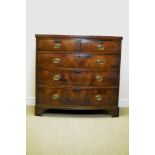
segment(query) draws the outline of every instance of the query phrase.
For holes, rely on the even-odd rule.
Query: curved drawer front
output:
[[[40,68],[55,68],[59,67],[66,68],[74,68],[79,67],[79,60],[78,60],[79,58],[77,54],[54,54],[45,53],[41,54],[37,54],[37,67]]]
[[[114,68],[119,68],[120,58],[120,56],[118,55],[98,55],[84,54],[80,54],[80,67],[83,68],[97,68],[104,69],[111,68],[116,69]]]
[[[76,51],[78,48],[78,40],[76,39],[60,39],[62,38],[58,39],[44,38],[41,38],[37,40],[37,47],[36,47],[38,51]]]
[[[46,106],[61,106],[59,105],[67,106],[71,105],[72,106],[78,106],[76,105],[83,106],[102,106],[115,105],[117,104],[118,94],[118,89],[109,89],[111,88],[106,89],[102,88],[103,89],[89,89],[84,88],[80,89],[76,88],[52,88],[38,87],[37,94],[37,103]]]
[[[102,54],[106,53],[109,54],[107,53],[111,54],[109,53],[116,54],[120,54],[121,48],[121,41],[119,40],[108,41],[100,40],[87,39],[83,39],[82,41],[81,39],[81,51],[84,52],[93,52]]]
[[[52,86],[71,85],[90,86],[94,86],[111,87],[118,87],[118,84],[119,74],[118,70],[108,71],[94,70],[72,69],[66,70],[58,69],[56,70],[38,70],[37,75],[37,84]]]
[[[120,59],[119,55],[100,55],[82,54],[53,54],[46,53],[42,54],[37,54],[37,67],[48,68],[54,68],[58,67],[65,68],[101,68],[99,69],[113,68],[111,69],[119,68],[119,63]]]

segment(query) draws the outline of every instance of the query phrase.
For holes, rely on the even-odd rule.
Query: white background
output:
[[[0,35],[1,48],[0,73],[0,109],[1,107],[0,116],[1,127],[0,138],[1,145],[0,154],[5,155],[26,155],[25,143],[26,143],[25,135],[26,123],[25,125],[26,84],[26,19],[26,6],[25,1],[17,0],[6,0],[0,2],[0,16],[1,22]],[[155,92],[155,74],[154,69],[155,63],[154,40],[155,28],[154,16],[155,12],[153,0],[140,0],[134,1],[130,0],[130,68],[130,88],[130,134],[130,155],[154,155],[155,153],[154,145],[155,133],[155,100],[154,96]]]
[[[64,0],[66,1],[58,0],[27,0],[27,46],[26,44],[27,50],[26,52],[27,56],[27,104],[34,104],[35,92],[35,34],[63,34],[100,35],[106,35],[123,36],[122,49],[121,73],[120,80],[120,105],[124,106],[128,105],[128,55],[129,51],[128,44],[129,43],[128,38],[128,19],[129,21],[128,14],[128,0],[116,0],[118,1],[110,0]]]

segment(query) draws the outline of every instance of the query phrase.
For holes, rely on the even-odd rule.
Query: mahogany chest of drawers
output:
[[[122,37],[110,36],[100,36],[56,35],[41,35],[37,34],[36,37],[36,98],[35,115],[40,116],[44,112],[49,109],[64,110],[102,110],[107,112],[116,117],[119,115],[118,98],[119,100],[119,85],[120,67],[121,49],[121,45]]]

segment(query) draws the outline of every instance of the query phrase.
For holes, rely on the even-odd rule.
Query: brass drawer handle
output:
[[[61,44],[59,43],[55,43],[54,48],[59,49],[57,48],[61,48]]]
[[[54,100],[59,99],[60,96],[57,94],[53,94],[52,99]]]
[[[51,60],[53,61],[51,62],[56,63],[60,63],[61,59],[59,58],[55,58]]]
[[[97,75],[96,78],[97,81],[102,81],[103,80],[103,76],[101,75]]]
[[[104,46],[102,44],[98,44],[97,47],[98,50],[104,50]]]
[[[56,80],[54,81],[59,80],[60,80],[61,76],[62,75],[57,74],[55,75],[53,75],[53,80]]]
[[[103,41],[99,41],[99,45],[98,43],[97,48],[99,50],[104,50],[104,48]]]
[[[96,59],[96,63],[99,64],[104,64],[105,61],[103,60],[98,59],[97,61]]]
[[[102,96],[100,95],[96,95],[95,97],[97,101],[101,101],[102,100]]]

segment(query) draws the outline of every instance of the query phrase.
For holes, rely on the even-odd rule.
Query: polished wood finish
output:
[[[79,67],[78,54],[53,54],[49,53],[51,54],[47,53],[47,54],[44,52],[43,52],[40,54],[41,53],[37,54],[37,65],[38,63],[37,67],[40,68],[47,68],[47,69],[51,68],[55,69],[53,68],[74,68]],[[53,61],[55,60],[58,59],[60,60],[56,63]]]
[[[35,115],[40,116],[44,112],[49,109],[70,110],[104,110],[109,112],[113,116],[118,116],[119,114],[118,102],[119,92],[119,81],[120,65],[121,47],[121,43],[122,37],[104,36],[90,36],[68,35],[36,35],[36,98]]]
[[[44,50],[45,51],[55,50],[56,51],[75,51],[79,49],[77,49],[78,47],[78,41],[77,39],[73,40],[75,39],[57,39],[43,38],[43,39],[41,38],[37,40],[37,50],[40,51]],[[55,46],[58,45],[60,46]]]
[[[109,71],[107,70],[98,70],[92,69],[94,70],[85,69],[81,69],[75,68],[77,69],[55,69],[51,70],[45,69],[38,69],[37,74],[37,84],[49,86],[69,85],[74,86],[95,86],[112,87],[118,87],[118,70],[113,70]]]
[[[84,54],[80,54],[80,61],[79,65],[80,67],[89,68],[95,68],[106,69],[104,68],[114,69],[119,68],[120,56],[118,55],[98,55]],[[100,62],[101,60],[101,64]]]
[[[85,106],[89,105],[94,106],[111,106],[116,105],[117,101],[118,93],[118,89],[110,88],[95,88],[91,89],[87,88],[65,88],[59,88],[41,87],[41,85],[38,89],[37,99],[37,105],[50,106],[62,106],[60,105],[67,106],[71,105],[74,106]],[[53,95],[57,95],[59,97],[57,98],[53,98]],[[100,96],[99,100],[95,97],[99,97],[96,95],[100,95],[99,98]]]
[[[121,44],[121,42],[117,40],[109,41],[105,40],[107,41],[103,41],[98,39],[83,39],[81,42],[81,51],[84,52],[90,52],[88,53],[92,52],[100,54],[120,54]],[[99,47],[100,45],[103,46],[103,50],[102,48],[100,49]]]
[[[56,54],[43,52],[38,54],[37,55],[37,67],[40,68],[47,68],[45,69],[54,68],[102,68],[100,69],[109,68],[119,68],[120,56],[118,55],[101,55],[83,54]],[[59,62],[55,63],[54,61],[55,59],[59,59]],[[98,62],[99,60],[103,62],[99,63]]]
[[[91,36],[77,35],[62,35],[48,34],[36,34],[35,36],[37,39],[42,38],[50,38],[54,39],[61,38],[69,38],[74,39],[72,38],[85,39],[97,39],[112,40],[121,40],[124,38],[120,36],[93,36],[89,35]]]

